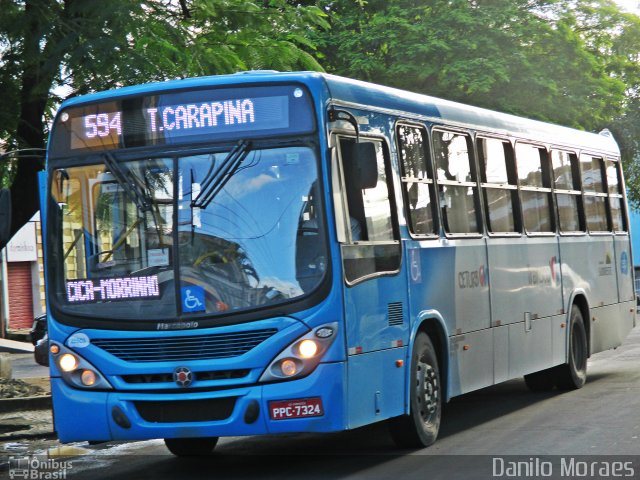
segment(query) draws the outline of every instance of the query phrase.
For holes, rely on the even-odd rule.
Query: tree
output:
[[[588,46],[580,28],[584,20],[566,10],[570,2],[554,0],[374,0],[358,3],[347,0],[339,0],[330,4],[334,11],[331,34],[318,32],[321,51],[326,57],[324,65],[328,70],[350,76],[512,113],[580,128],[593,129],[621,113],[625,90],[624,79],[611,74],[608,68],[612,63]],[[602,38],[611,38],[611,31],[602,29]]]
[[[340,74],[515,114],[592,131],[611,128],[620,144],[630,200],[640,207],[640,117],[640,17],[622,12],[612,0],[326,0],[325,7],[331,11],[331,31],[314,33],[327,70]]]
[[[149,0],[138,2],[126,0],[110,0],[107,9],[103,2],[79,0],[3,0],[0,16],[0,79],[4,99],[0,106],[0,145],[7,149],[43,149],[52,112],[61,100],[58,93],[62,87],[70,96],[138,83],[196,75],[219,74],[248,69],[322,69],[309,53],[315,46],[306,38],[310,29],[327,27],[324,12],[313,6],[303,6],[284,0]],[[38,209],[36,173],[43,167],[43,162],[18,154],[14,163],[2,167],[12,179],[11,193],[14,206],[11,231],[15,233]]]

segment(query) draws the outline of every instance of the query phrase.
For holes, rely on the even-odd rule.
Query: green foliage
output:
[[[247,0],[148,0],[137,2],[126,0],[110,0],[107,8],[103,2],[71,0],[3,0],[0,18],[0,79],[5,100],[0,106],[0,139],[11,145],[18,145],[22,142],[16,137],[20,106],[24,94],[42,97],[48,106],[42,113],[49,116],[61,100],[59,92],[67,96],[81,94],[128,85],[198,75],[229,73],[247,69],[308,70],[322,70],[311,53],[315,47],[308,37],[309,30],[327,28],[326,14],[314,5],[300,6],[284,0],[257,1]],[[22,91],[24,74],[34,72],[39,82],[28,92]]]
[[[198,75],[229,73],[247,69],[320,70],[320,66],[312,54],[315,47],[308,35],[311,30],[327,28],[326,14],[310,2],[278,0],[144,0],[137,2],[118,0],[103,2],[84,0],[0,0],[0,87],[3,97],[0,107],[0,151],[44,146],[51,117],[63,97],[135,84]],[[12,184],[12,201],[21,208],[14,209],[11,228],[14,233],[38,208],[36,172],[42,167],[42,159],[26,158],[19,153],[20,160],[0,164],[0,184]]]
[[[240,70],[271,69],[283,71],[296,70],[323,70],[320,65],[309,52],[314,50],[316,46],[307,38],[308,30],[327,28],[328,24],[322,11],[314,6],[297,8],[292,6],[285,0],[273,0],[266,2],[249,2],[245,0],[201,0],[194,3],[192,14],[189,20],[191,37],[189,44],[191,64],[189,74],[213,74],[230,73]]]
[[[624,115],[613,122],[611,130],[619,144],[621,148],[623,165],[627,190],[627,196],[629,202],[635,210],[640,210],[640,98],[636,96],[628,106]]]
[[[585,2],[514,0],[372,0],[361,6],[351,0],[338,0],[329,3],[336,14],[332,17],[332,30],[318,33],[318,42],[326,57],[325,68],[337,73],[539,119],[587,129],[596,129],[622,112],[626,84],[617,64],[619,60],[609,42],[616,42],[622,14],[607,0]],[[626,38],[623,43],[631,47],[632,39]]]
[[[221,74],[251,69],[300,70],[322,70],[499,110],[538,119],[595,131],[608,126],[621,144],[630,198],[640,207],[640,48],[640,17],[621,12],[612,0],[154,0],[101,2],[81,0],[2,0],[0,19],[0,149],[44,146],[48,121],[62,97],[133,84],[198,75]],[[22,172],[22,164],[10,171],[19,179],[29,177],[35,186],[34,167]],[[0,177],[8,181],[10,164],[0,165]],[[21,183],[21,189],[28,193],[30,180]]]
[[[316,32],[313,37],[323,55],[325,68],[335,73],[541,120],[593,131],[610,128],[620,142],[630,198],[640,207],[640,145],[636,139],[640,137],[640,17],[622,12],[612,0],[325,0],[325,6],[331,13],[331,30]]]

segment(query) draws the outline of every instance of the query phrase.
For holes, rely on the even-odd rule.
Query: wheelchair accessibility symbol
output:
[[[204,288],[199,286],[181,287],[182,309],[183,312],[194,312],[206,310],[205,301],[205,295]]]

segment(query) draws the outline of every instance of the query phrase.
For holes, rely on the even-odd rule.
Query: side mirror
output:
[[[354,155],[358,171],[358,176],[361,189],[366,189],[373,188],[377,185],[378,179],[377,153],[375,144],[371,142],[366,142],[362,143],[356,143],[354,146]]]
[[[11,197],[10,190],[6,188],[0,189],[0,245],[5,245],[10,238],[11,228]]]

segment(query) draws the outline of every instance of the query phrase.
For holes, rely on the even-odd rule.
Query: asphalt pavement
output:
[[[68,460],[67,478],[99,480],[106,479],[186,478],[327,479],[332,478],[402,479],[581,478],[640,478],[640,327],[634,329],[620,348],[594,355],[588,362],[588,383],[578,391],[531,393],[521,378],[455,398],[445,407],[439,439],[431,448],[416,450],[397,450],[382,423],[347,432],[223,438],[209,458],[176,458],[169,454],[161,440],[128,443],[116,442],[92,446],[84,442],[61,447],[56,441],[37,439],[0,444],[0,455],[41,455]],[[524,469],[515,475],[509,475],[509,462],[516,462]]]

